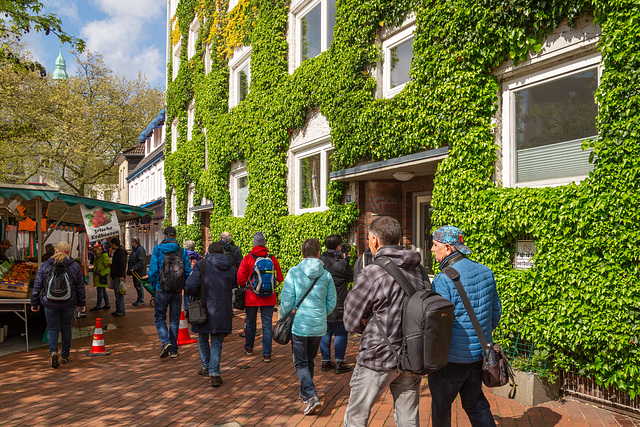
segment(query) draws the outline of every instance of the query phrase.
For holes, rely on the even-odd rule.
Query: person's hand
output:
[[[80,307],[79,308],[81,312],[86,312],[85,306],[82,306]]]
[[[31,306],[31,311],[34,312],[38,312],[40,310],[40,306]]]

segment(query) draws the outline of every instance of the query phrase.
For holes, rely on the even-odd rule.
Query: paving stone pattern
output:
[[[338,375],[320,370],[320,355],[316,359],[315,383],[323,406],[319,415],[305,417],[302,413],[304,406],[298,398],[299,384],[294,368],[290,346],[273,345],[272,363],[263,363],[261,355],[261,337],[257,338],[253,356],[246,356],[242,349],[244,340],[237,335],[243,328],[244,314],[238,310],[233,320],[234,332],[224,340],[221,366],[223,386],[211,388],[209,379],[195,373],[201,367],[197,343],[180,347],[178,359],[159,359],[160,345],[154,326],[153,311],[145,294],[146,305],[138,308],[130,306],[136,297],[132,284],[128,279],[127,313],[126,317],[112,318],[107,311],[100,312],[104,328],[116,325],[117,329],[104,335],[106,348],[111,352],[111,356],[89,357],[85,354],[91,347],[92,336],[72,340],[71,363],[55,369],[50,368],[47,347],[0,356],[0,419],[3,426],[24,425],[102,425],[273,426],[341,426],[348,400],[350,373]],[[488,390],[487,394],[497,425],[505,426],[640,426],[640,420],[617,414],[582,402],[567,400],[528,407],[495,395]],[[370,426],[394,426],[392,397],[387,391],[373,409]],[[425,379],[422,385],[420,413],[422,426],[430,426],[430,393]],[[469,426],[469,421],[458,399],[453,408],[453,425]],[[354,364],[358,343],[351,339],[347,351],[347,361]],[[95,305],[95,289],[87,287],[87,308]],[[89,313],[85,325],[95,324],[96,313]]]

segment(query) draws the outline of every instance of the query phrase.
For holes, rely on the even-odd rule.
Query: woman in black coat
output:
[[[219,241],[209,244],[209,252],[202,261],[197,262],[194,266],[191,274],[188,278],[185,285],[185,293],[199,299],[201,295],[201,271],[204,262],[204,303],[207,314],[207,322],[200,325],[192,325],[192,331],[198,334],[198,338],[202,367],[197,374],[211,377],[211,384],[213,388],[222,384],[220,369],[220,364],[222,345],[225,336],[231,333],[232,325],[232,310],[231,301],[233,288],[237,286],[236,270],[229,258],[223,252],[223,245]]]

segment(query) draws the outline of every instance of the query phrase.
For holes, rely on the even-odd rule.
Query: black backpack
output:
[[[179,248],[177,251],[169,253],[165,253],[164,258],[159,277],[160,289],[164,292],[180,292],[183,290],[185,281],[184,274],[184,263],[181,256],[183,249]]]
[[[233,250],[235,246],[231,244],[227,245],[225,245],[223,250],[223,254],[229,258],[230,262],[233,267],[237,267],[237,262],[235,257],[233,254]]]
[[[46,279],[46,298],[51,301],[69,301],[75,292],[75,287],[68,267],[65,263],[54,264],[47,260],[51,265],[51,269]]]
[[[403,303],[402,320],[402,329],[403,335],[400,355],[395,350],[374,313],[373,319],[386,342],[398,360],[398,368],[407,371],[420,375],[424,375],[435,371],[447,365],[451,340],[454,317],[454,305],[432,289],[425,268],[421,268],[426,287],[416,291],[404,274],[392,260],[387,257],[379,257],[373,262],[386,270],[402,288],[406,295]]]

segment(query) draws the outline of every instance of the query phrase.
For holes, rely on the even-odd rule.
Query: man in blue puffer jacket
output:
[[[300,397],[307,405],[304,411],[305,415],[316,413],[321,405],[318,398],[313,381],[314,367],[314,359],[317,354],[321,340],[327,330],[327,315],[333,311],[336,305],[336,290],[331,274],[323,268],[323,262],[319,260],[321,245],[318,239],[306,239],[302,245],[302,252],[304,259],[296,266],[290,269],[285,279],[280,296],[281,302],[281,313],[283,317],[293,310],[295,306],[302,298],[315,281],[313,287],[298,309],[296,313],[292,327],[292,337],[291,341],[295,367],[301,383]]]
[[[439,273],[434,279],[432,289],[454,304],[455,318],[449,355],[449,362],[447,366],[429,375],[428,382],[432,398],[432,426],[449,426],[451,422],[451,405],[459,393],[462,404],[473,426],[495,426],[488,402],[482,391],[481,371],[483,358],[482,349],[470,319],[453,281],[443,273]],[[463,232],[454,226],[444,226],[434,232],[432,251],[442,271],[445,267],[451,267],[460,273],[460,280],[467,294],[488,342],[492,343],[492,332],[498,324],[501,314],[501,304],[498,296],[494,274],[489,268],[465,257],[472,252],[463,242]]]
[[[179,332],[179,328],[182,300],[182,290],[174,292],[168,292],[162,291],[159,279],[165,257],[165,254],[180,251],[182,261],[184,265],[184,281],[188,278],[191,272],[191,265],[188,258],[186,250],[180,247],[176,239],[176,231],[174,227],[167,227],[163,232],[165,239],[158,245],[154,249],[150,261],[148,273],[149,281],[155,292],[155,302],[154,306],[155,312],[155,322],[162,348],[159,358],[165,358],[170,355],[172,359],[178,356],[178,350],[177,337]],[[166,319],[167,309],[169,310],[169,329],[167,329]]]

